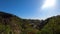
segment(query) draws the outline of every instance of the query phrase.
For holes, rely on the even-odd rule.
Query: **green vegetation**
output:
[[[53,17],[49,18],[49,21],[48,22],[41,31],[41,33],[46,34],[60,34],[60,16],[55,16],[57,17]]]
[[[0,34],[60,34],[60,15],[55,16],[48,18],[45,20],[40,20],[28,19],[24,19],[20,18],[15,15],[9,14],[10,13],[0,12]]]

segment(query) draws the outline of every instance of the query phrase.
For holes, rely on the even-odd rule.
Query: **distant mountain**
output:
[[[51,17],[46,19],[47,20],[38,20],[30,19],[26,19],[20,18],[15,15],[3,12],[0,12],[0,34],[60,34],[60,15]]]

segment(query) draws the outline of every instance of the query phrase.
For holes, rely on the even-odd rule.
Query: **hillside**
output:
[[[30,19],[26,19],[20,18],[15,15],[3,12],[0,12],[0,34],[60,34],[60,15],[55,16],[48,18],[45,20],[38,20]]]
[[[56,16],[46,19],[47,23],[46,21],[47,24],[41,29],[41,34],[60,34],[60,15]]]

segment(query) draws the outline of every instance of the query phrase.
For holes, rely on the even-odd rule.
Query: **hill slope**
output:
[[[60,34],[60,15],[48,18],[45,20],[40,20],[28,19],[24,19],[20,18],[15,15],[9,14],[10,13],[0,12],[0,34]]]
[[[18,24],[19,21],[20,23],[19,19],[20,18],[18,18],[14,15],[2,12],[0,12],[0,34],[6,34],[14,32],[14,34],[16,33],[16,34],[20,33],[20,28]],[[19,32],[18,33],[18,31],[19,31]]]
[[[60,15],[59,15],[57,16],[56,16],[46,19],[47,23],[43,28],[41,31],[41,34],[60,34]]]

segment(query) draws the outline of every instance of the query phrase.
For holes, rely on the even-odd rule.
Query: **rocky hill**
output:
[[[0,34],[60,34],[60,15],[55,16],[48,18],[45,20],[39,20],[29,19],[25,19],[18,17],[15,15],[3,12],[0,12]]]

